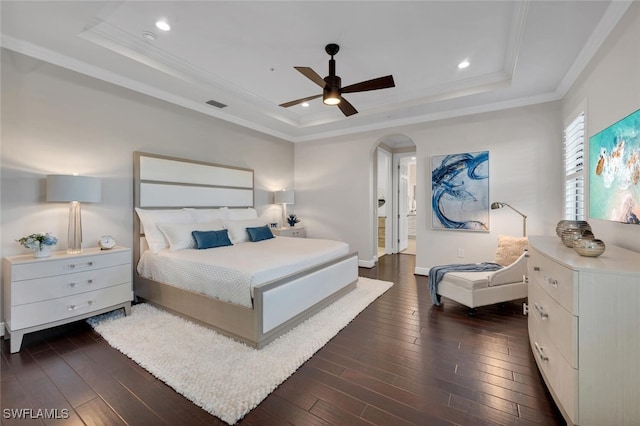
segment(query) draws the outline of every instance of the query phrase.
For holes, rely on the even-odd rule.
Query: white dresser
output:
[[[97,248],[86,249],[80,254],[68,254],[64,251],[55,252],[48,258],[36,258],[32,255],[22,255],[3,258],[3,310],[5,317],[5,327],[11,338],[10,351],[14,353],[19,351],[24,334],[63,324],[124,307],[128,316],[133,298],[132,286],[131,249],[116,246],[116,248],[103,251]]]
[[[529,240],[528,270],[529,274],[529,316],[528,323],[530,343],[538,366],[550,392],[568,424],[591,425],[640,425],[640,253],[608,245],[604,254],[596,258],[582,257],[572,249],[565,247],[557,237],[541,237],[531,236]]]
[[[280,228],[272,229],[272,233],[277,236],[291,237],[304,238],[306,237],[306,231],[304,227],[292,227],[288,228]]]

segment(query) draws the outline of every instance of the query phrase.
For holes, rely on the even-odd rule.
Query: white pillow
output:
[[[228,220],[244,220],[257,219],[258,215],[256,210],[252,208],[240,209],[232,209],[234,208],[228,210]]]
[[[192,223],[193,219],[190,212],[182,209],[160,210],[141,209],[136,207],[135,210],[139,217],[143,228],[146,240],[150,250],[154,253],[158,253],[158,251],[169,246],[168,242],[161,231],[157,228],[157,223]]]
[[[215,209],[190,209],[191,214],[192,213],[195,223],[200,223],[211,222],[217,220],[226,220],[228,217],[228,213],[229,209],[226,207]]]
[[[186,249],[196,249],[196,242],[192,235],[192,231],[210,231],[223,229],[223,220],[216,220],[205,223],[158,223],[156,224],[169,243],[170,251],[176,251]]]
[[[246,228],[251,227],[260,227],[266,225],[266,221],[261,219],[252,219],[248,220],[231,220],[225,221],[224,226],[228,230],[230,239],[233,244],[236,244],[240,242],[245,242],[249,240],[249,237]]]

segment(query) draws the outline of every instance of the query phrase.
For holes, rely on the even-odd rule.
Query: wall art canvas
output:
[[[640,224],[640,109],[591,137],[589,149],[589,214],[591,218],[601,219],[625,223]]]
[[[489,231],[489,151],[474,152],[435,156],[431,156],[432,190],[432,228],[446,230]]]

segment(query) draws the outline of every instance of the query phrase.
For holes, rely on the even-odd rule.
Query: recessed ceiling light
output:
[[[458,68],[461,69],[467,68],[470,64],[470,63],[467,59],[464,60],[458,64]]]
[[[156,27],[164,31],[169,31],[171,28],[169,24],[165,21],[164,20],[160,20],[156,22]]]
[[[303,102],[301,105],[301,106],[306,108],[309,107],[309,103],[307,102]]]

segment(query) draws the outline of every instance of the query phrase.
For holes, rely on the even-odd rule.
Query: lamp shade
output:
[[[281,190],[283,191],[278,191],[274,192],[274,203],[277,204],[294,204],[294,191],[292,190]]]
[[[47,175],[47,201],[54,202],[70,202],[74,201],[83,202],[97,203],[101,201],[101,192],[102,187],[100,178],[74,175]]]

